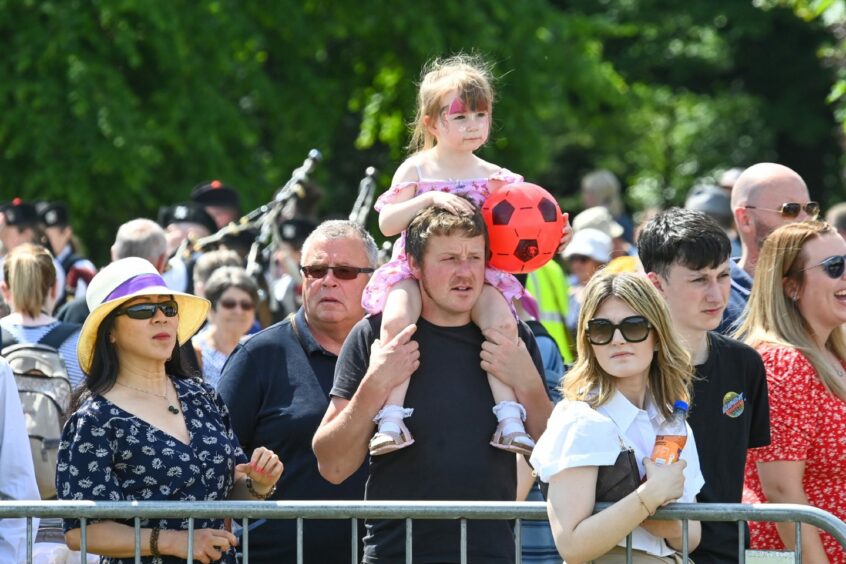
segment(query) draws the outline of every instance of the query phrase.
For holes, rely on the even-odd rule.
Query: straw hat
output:
[[[114,262],[102,269],[92,280],[87,289],[86,299],[90,312],[81,330],[77,350],[78,361],[83,371],[89,374],[94,356],[97,333],[102,322],[112,311],[127,301],[140,296],[161,295],[170,295],[177,302],[179,311],[178,316],[177,338],[180,345],[188,341],[202,325],[206,318],[210,305],[208,300],[189,294],[174,291],[168,288],[156,268],[147,260],[136,257],[129,257]]]

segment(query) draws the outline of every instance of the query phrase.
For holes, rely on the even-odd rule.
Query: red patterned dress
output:
[[[750,450],[747,458],[743,502],[748,503],[766,503],[755,462],[792,461],[805,461],[803,486],[810,505],[829,511],[842,520],[846,520],[846,402],[829,393],[818,379],[814,368],[803,354],[791,347],[764,345],[758,348],[766,368],[770,408],[771,442],[769,446]],[[749,522],[752,549],[784,549],[783,544],[773,523],[763,522]],[[831,563],[846,563],[846,553],[831,536],[821,531],[820,536]]]

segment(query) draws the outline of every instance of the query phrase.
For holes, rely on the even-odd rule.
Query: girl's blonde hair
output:
[[[616,378],[604,370],[597,360],[587,335],[587,324],[606,300],[613,297],[620,300],[649,321],[654,335],[656,347],[648,374],[648,388],[658,408],[665,417],[671,417],[674,401],[681,400],[690,403],[690,387],[693,376],[690,354],[684,349],[672,330],[670,313],[665,302],[649,280],[641,274],[600,272],[591,279],[585,289],[585,299],[579,316],[577,332],[578,359],[565,378],[562,391],[567,399],[584,401],[594,408],[601,406],[612,398],[616,389]]]
[[[477,55],[459,54],[445,59],[436,59],[426,64],[421,73],[421,79],[417,99],[417,109],[415,119],[412,125],[412,136],[409,145],[409,152],[414,153],[434,147],[436,140],[427,129],[424,118],[428,117],[429,124],[434,124],[442,111],[441,98],[450,91],[457,90],[462,101],[471,111],[482,110],[492,111],[494,95],[490,65]]]
[[[753,347],[768,344],[791,347],[799,351],[810,361],[823,385],[833,394],[846,400],[846,387],[835,369],[826,359],[825,351],[821,350],[814,341],[812,329],[800,312],[797,302],[793,298],[803,287],[805,280],[804,269],[810,266],[804,248],[809,241],[825,236],[836,236],[836,231],[827,223],[820,221],[806,221],[785,225],[772,232],[765,240],[757,263],[755,276],[745,317],[734,335]],[[840,325],[830,334],[826,346],[840,359],[846,359],[846,333]]]
[[[13,310],[31,317],[37,317],[43,309],[48,297],[56,282],[56,271],[51,254],[43,246],[27,243],[15,247],[6,257],[3,264],[4,279],[11,295]]]

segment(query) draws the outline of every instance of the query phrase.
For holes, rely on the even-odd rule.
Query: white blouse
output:
[[[616,391],[610,400],[594,411],[586,402],[564,400],[557,404],[548,422],[547,429],[538,442],[531,457],[531,463],[542,480],[546,482],[564,469],[577,467],[613,465],[621,450],[619,438],[621,434],[626,444],[634,449],[641,477],[645,475],[642,459],[651,455],[658,429],[665,419],[652,400],[651,396],[647,396],[644,410],[637,408],[621,392]],[[701,473],[695,441],[692,431],[688,425],[688,438],[680,457],[688,463],[684,471],[685,482],[683,495],[678,502],[693,502],[704,484],[704,479]],[[674,551],[661,538],[653,535],[640,526],[633,531],[632,543],[634,548],[659,556],[671,555]],[[625,537],[617,545],[625,547]]]

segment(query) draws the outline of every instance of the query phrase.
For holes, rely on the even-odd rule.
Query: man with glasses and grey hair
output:
[[[749,167],[737,178],[731,193],[731,207],[737,232],[740,238],[742,253],[739,259],[735,258],[730,261],[731,289],[728,305],[717,331],[726,334],[732,333],[748,301],[759,253],[764,240],[772,231],[785,224],[815,218],[819,212],[819,203],[811,201],[806,183],[795,171],[783,165],[775,163],[759,163]]]
[[[272,500],[308,499],[313,500],[363,500],[367,467],[364,463],[344,484],[334,485],[320,476],[311,444],[313,435],[329,405],[335,367],[341,347],[352,328],[365,314],[361,304],[362,293],[377,264],[378,249],[373,239],[361,226],[347,220],[330,220],[319,225],[303,242],[300,263],[303,280],[302,292],[303,304],[296,313],[249,338],[235,349],[223,369],[218,389],[229,410],[233,428],[245,452],[249,453],[260,444],[276,451],[286,467]],[[308,520],[303,525],[303,555],[306,562],[345,562],[350,560],[351,530],[348,520]],[[294,562],[297,554],[297,533],[295,520],[254,521],[248,537],[250,562]]]

